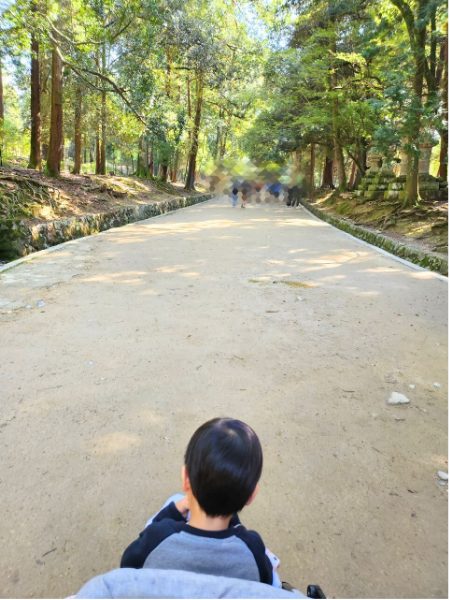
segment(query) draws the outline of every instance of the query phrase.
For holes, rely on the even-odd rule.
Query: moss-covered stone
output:
[[[202,194],[197,196],[179,197],[163,202],[120,208],[112,212],[106,213],[92,214],[45,222],[27,227],[18,215],[9,219],[5,217],[0,220],[0,257],[9,260],[73,239],[101,232],[105,230],[152,217],[208,200],[214,195],[211,194]]]

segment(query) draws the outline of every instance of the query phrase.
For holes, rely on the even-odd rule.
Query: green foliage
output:
[[[352,157],[363,171],[365,151],[371,147],[391,158],[402,146],[417,153],[417,141],[405,143],[419,120],[423,131],[433,134],[442,129],[445,113],[442,92],[425,88],[423,105],[419,106],[414,91],[415,53],[405,19],[394,0],[262,0],[235,2],[223,0],[11,0],[3,12],[0,33],[5,80],[4,159],[9,163],[26,158],[29,150],[30,40],[32,35],[40,42],[42,139],[44,151],[50,135],[51,51],[55,44],[64,62],[64,132],[67,164],[73,164],[77,89],[82,89],[82,136],[84,171],[93,168],[98,140],[105,135],[107,162],[116,170],[135,172],[144,159],[153,161],[155,173],[161,165],[183,173],[192,147],[197,94],[202,94],[202,104],[197,167],[206,172],[225,159],[240,164],[246,157],[260,165],[273,164],[282,170],[294,153],[316,143],[321,158],[334,146],[341,148],[347,165]],[[444,38],[445,8],[442,0],[428,0],[423,18],[427,28],[426,46],[427,62],[431,69],[433,44],[437,45],[434,75],[443,70],[438,55]],[[417,0],[407,0],[413,16],[417,18]],[[434,9],[436,25],[432,32],[431,19]]]

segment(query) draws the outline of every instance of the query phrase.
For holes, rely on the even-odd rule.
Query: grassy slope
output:
[[[350,193],[337,194],[328,192],[317,197],[314,202],[314,206],[323,211],[342,218],[348,219],[357,224],[372,228],[397,241],[416,246],[426,250],[443,254],[447,254],[448,248],[448,203],[438,202],[423,202],[418,206],[406,208],[393,200],[385,201],[381,200],[367,201],[361,201]]]

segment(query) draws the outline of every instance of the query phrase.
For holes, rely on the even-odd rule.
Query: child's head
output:
[[[228,516],[241,510],[252,498],[261,475],[263,461],[262,450],[258,437],[251,427],[239,420],[228,418],[215,418],[205,423],[196,430],[187,447],[185,455],[185,467],[191,490],[201,509],[209,516]]]

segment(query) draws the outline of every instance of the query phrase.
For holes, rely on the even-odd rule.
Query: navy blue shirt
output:
[[[269,584],[273,583],[273,573],[271,563],[265,552],[265,545],[257,532],[248,530],[241,524],[237,515],[233,516],[228,528],[221,531],[207,531],[190,526],[172,502],[158,513],[151,524],[142,531],[137,539],[128,546],[121,559],[120,567],[172,569],[258,581]]]

